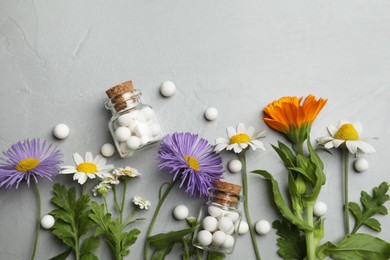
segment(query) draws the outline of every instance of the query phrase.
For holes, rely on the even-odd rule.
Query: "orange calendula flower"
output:
[[[264,110],[264,115],[263,119],[268,126],[278,131],[286,134],[290,139],[292,141],[296,143],[301,143],[306,140],[308,133],[313,122],[328,100],[320,98],[317,101],[314,95],[310,95],[302,102],[303,98],[293,97],[283,97],[269,104]]]

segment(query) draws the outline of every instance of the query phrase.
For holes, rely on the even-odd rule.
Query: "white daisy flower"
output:
[[[120,183],[119,176],[115,174],[106,173],[102,176],[104,176],[104,178],[102,178],[102,182],[112,185],[118,185]]]
[[[262,142],[257,140],[265,136],[265,131],[260,132],[255,134],[253,126],[247,129],[243,123],[238,123],[237,128],[229,127],[227,129],[228,139],[224,138],[216,138],[216,145],[214,149],[216,152],[220,152],[225,149],[228,150],[232,150],[236,153],[240,153],[244,149],[245,149],[249,146],[254,150],[258,149],[265,150],[265,148]]]
[[[103,195],[112,190],[111,186],[110,184],[103,181],[104,182],[101,182],[92,189],[93,196],[97,196],[99,193],[99,195]]]
[[[144,199],[139,196],[134,196],[133,200],[132,200],[134,204],[140,208],[140,209],[144,209],[147,210],[151,205],[150,201]]]
[[[135,177],[143,175],[139,173],[137,169],[127,166],[123,168],[118,168],[113,171],[113,174],[120,177],[120,176],[129,177]]]
[[[331,125],[327,127],[328,133],[331,135],[323,137],[317,139],[317,142],[322,145],[327,149],[336,148],[347,148],[350,153],[357,155],[366,153],[366,154],[375,152],[375,149],[368,143],[363,141],[360,136],[362,130],[362,126],[359,122],[351,123],[347,121],[339,121],[337,127]]]
[[[86,152],[85,160],[77,153],[73,154],[73,156],[76,166],[62,166],[61,169],[60,174],[74,174],[73,177],[74,180],[78,180],[78,183],[82,185],[89,179],[93,179],[97,177],[104,178],[114,167],[114,165],[106,165],[106,160],[103,156],[97,155],[94,159],[91,152]]]

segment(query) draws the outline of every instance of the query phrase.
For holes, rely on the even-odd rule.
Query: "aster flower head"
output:
[[[160,170],[165,170],[173,174],[173,181],[180,180],[180,187],[186,187],[185,191],[191,196],[195,196],[197,195],[202,197],[206,196],[208,192],[208,188],[213,187],[214,181],[219,180],[223,174],[222,159],[213,149],[211,145],[206,139],[200,138],[197,134],[187,133],[177,133],[177,132],[170,135],[166,135],[162,141],[158,153],[158,158],[159,162],[157,166]]]
[[[273,102],[264,108],[264,114],[263,119],[267,125],[277,131],[284,133],[293,143],[303,143],[307,138],[311,128],[311,126],[318,114],[326,104],[327,100],[320,98],[317,100],[315,96],[309,94],[302,103],[303,98],[293,97],[287,96]]]
[[[150,201],[146,200],[139,196],[134,196],[133,200],[132,200],[134,204],[135,205],[139,207],[140,209],[144,209],[147,210],[151,205]]]
[[[3,152],[5,158],[0,158],[0,187],[10,188],[15,185],[16,189],[17,189],[21,181],[24,179],[29,187],[31,181],[38,183],[38,177],[43,177],[48,179],[51,181],[54,176],[58,175],[59,172],[62,154],[55,148],[50,144],[37,138],[30,140],[28,139],[20,141],[10,147],[7,151]]]
[[[78,183],[82,185],[89,179],[93,179],[97,177],[103,178],[108,175],[110,170],[114,169],[114,165],[106,165],[106,160],[103,156],[97,155],[94,159],[91,152],[86,152],[85,160],[77,153],[73,154],[73,156],[76,166],[62,166],[61,169],[60,174],[74,174],[73,179],[78,181]]]
[[[349,153],[356,155],[374,153],[375,149],[368,143],[364,141],[360,136],[362,131],[362,127],[359,122],[351,123],[347,121],[339,121],[339,122],[336,128],[334,125],[328,125],[327,129],[330,136],[321,137],[317,139],[317,142],[322,145],[327,149],[336,148],[348,149]]]
[[[139,173],[137,169],[127,166],[123,168],[120,168],[122,167],[114,169],[113,174],[119,177],[128,177],[132,178],[137,177],[143,175]]]
[[[112,190],[112,188],[110,184],[106,182],[102,181],[92,189],[93,196],[97,196],[98,194],[104,196],[105,196],[106,193]]]
[[[247,130],[243,123],[238,123],[237,128],[229,127],[227,129],[228,139],[224,138],[217,138],[216,141],[215,151],[220,152],[225,149],[228,150],[232,150],[236,153],[240,153],[244,150],[250,147],[255,151],[257,149],[266,150],[262,142],[257,140],[265,136],[265,131],[257,133],[253,132],[255,131],[253,127],[249,127]]]

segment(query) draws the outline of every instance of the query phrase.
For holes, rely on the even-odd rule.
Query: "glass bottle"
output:
[[[140,99],[142,92],[138,89],[134,89],[133,86],[132,81],[127,81],[111,88],[106,91],[106,93],[109,99],[105,104],[106,109],[112,111],[112,116],[108,123],[109,130],[112,136],[119,155],[123,158],[132,156],[139,151],[150,147],[158,142],[162,137],[161,128],[151,106],[142,103]]]
[[[216,181],[214,184],[214,189],[210,189],[209,192],[208,201],[201,208],[197,221],[200,225],[195,231],[193,241],[194,246],[204,250],[220,252],[229,254],[233,252],[238,233],[240,222],[241,224],[242,214],[238,209],[239,203],[243,198],[240,194],[241,190],[241,186],[221,181]]]

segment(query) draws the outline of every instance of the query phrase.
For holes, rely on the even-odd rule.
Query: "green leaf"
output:
[[[356,233],[358,234],[349,235],[344,238],[339,244],[335,245],[331,243],[327,243],[320,248],[321,253],[326,256],[329,256],[335,259],[342,260],[388,260],[390,257],[390,244],[385,241],[373,236],[368,234],[364,234]]]
[[[221,260],[225,258],[225,254],[219,252],[209,251],[207,255],[207,260]]]
[[[198,226],[197,224],[197,226],[190,228],[177,231],[173,231],[166,233],[162,233],[152,236],[148,238],[149,244],[158,249],[166,247],[172,243],[178,242],[179,241],[185,236],[195,231],[195,230]]]
[[[66,259],[70,254],[72,251],[72,249],[69,249],[64,252],[56,256],[49,259],[50,260],[66,260]]]
[[[80,249],[80,253],[81,255],[91,253],[95,251],[99,246],[100,242],[100,239],[97,237],[92,236],[87,238],[82,242]]]
[[[122,246],[122,248],[126,249],[135,243],[137,239],[137,236],[142,232],[138,229],[134,229],[129,232],[124,233],[124,237],[121,242]]]
[[[189,247],[188,242],[186,239],[182,238],[182,242],[183,248],[182,246],[183,253],[183,257],[182,255],[183,260],[189,260],[190,258],[190,251]]]
[[[279,141],[278,143],[278,147],[272,145],[273,149],[277,152],[279,156],[284,163],[286,167],[293,167],[295,164],[296,158],[294,154],[288,146]]]
[[[164,247],[162,247],[156,250],[153,255],[152,258],[152,260],[164,260],[166,256],[170,253],[175,243],[171,243]]]
[[[276,234],[280,237],[277,240],[277,244],[279,247],[278,253],[282,258],[286,260],[299,259],[304,259],[306,255],[306,247],[305,236],[301,235],[301,231],[295,226],[290,224],[286,221],[281,221],[277,220],[273,222],[272,227],[277,230]]]
[[[356,233],[359,228],[364,225],[376,231],[381,231],[381,226],[378,220],[371,217],[377,214],[387,215],[388,213],[387,209],[384,205],[390,198],[388,194],[389,186],[387,182],[382,182],[378,187],[374,187],[372,197],[367,192],[363,191],[361,193],[361,197],[360,199],[363,206],[362,209],[356,202],[348,202],[348,208],[350,212],[351,212],[355,219],[355,225],[352,234]]]
[[[284,217],[292,223],[297,226],[301,229],[308,231],[313,231],[313,228],[306,223],[301,219],[300,219],[294,215],[283,198],[280,191],[277,181],[273,178],[271,174],[266,171],[262,170],[256,170],[251,172],[251,173],[258,174],[271,181],[273,194],[275,203],[282,215]]]
[[[81,255],[80,260],[99,260],[99,259],[96,255],[89,253],[87,254]]]

